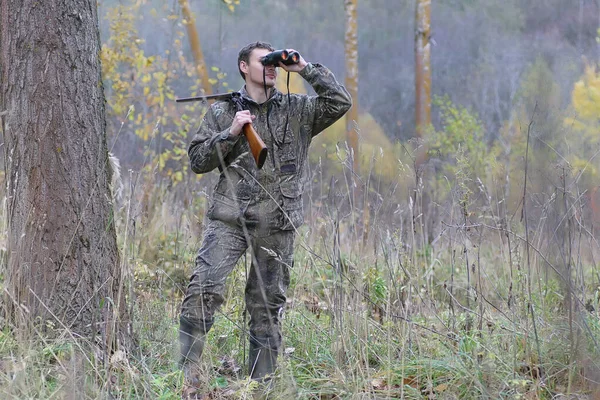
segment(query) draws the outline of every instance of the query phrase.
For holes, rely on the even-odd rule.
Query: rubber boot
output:
[[[265,382],[270,380],[270,376],[275,372],[278,353],[278,349],[272,349],[269,343],[269,338],[251,337],[250,339],[249,356],[249,371],[251,379]]]
[[[184,317],[180,317],[179,339],[180,345],[180,357],[179,366],[183,369],[186,379],[192,384],[197,381],[197,374],[200,358],[203,351],[205,340],[205,333],[206,329],[200,328],[196,325],[189,322],[189,320]]]

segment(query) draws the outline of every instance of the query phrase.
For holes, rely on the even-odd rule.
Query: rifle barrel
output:
[[[182,98],[178,98],[174,101],[179,102],[190,102],[194,101],[211,100],[227,100],[231,98],[237,94],[233,92],[231,93],[226,93],[210,95]]]

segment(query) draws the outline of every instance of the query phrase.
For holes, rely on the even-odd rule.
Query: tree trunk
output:
[[[212,95],[212,87],[209,81],[209,77],[202,50],[197,29],[196,28],[195,19],[189,7],[188,0],[178,0],[182,9],[182,13],[184,17],[184,24],[186,27],[188,33],[188,37],[198,75],[201,80],[205,95]]]
[[[346,88],[352,97],[353,105],[346,115],[346,120],[347,140],[354,154],[353,165],[354,171],[358,173],[359,163],[359,149],[358,136],[355,124],[358,124],[358,56],[357,33],[357,17],[356,13],[357,7],[357,0],[344,0],[344,4],[346,19],[345,48],[346,65],[345,84]]]
[[[123,280],[117,245],[109,183],[110,177],[105,127],[105,101],[101,77],[99,31],[96,0],[67,0],[55,2],[0,0],[0,108],[6,162],[8,231],[5,304],[7,317],[19,328],[27,328],[35,321],[51,321],[55,327],[88,337],[102,333],[104,343],[110,346],[125,314],[117,311],[126,310],[122,288]]]
[[[423,139],[431,123],[431,67],[430,60],[431,46],[430,42],[431,32],[430,20],[431,10],[431,0],[417,0],[415,14],[415,91],[416,95],[415,102],[415,124],[417,137]],[[417,189],[414,193],[413,223],[417,240],[416,246],[421,246],[426,243],[431,243],[433,239],[433,221],[431,213],[435,209],[431,205],[430,193],[425,183],[424,174],[428,158],[428,148],[426,140],[421,140],[415,156],[415,184]]]
[[[430,44],[431,28],[430,24],[431,6],[431,0],[417,0],[415,20],[416,31],[415,34],[415,76],[416,98],[415,102],[416,120],[416,128],[417,136],[422,137],[429,124],[431,123],[431,77],[430,54]]]

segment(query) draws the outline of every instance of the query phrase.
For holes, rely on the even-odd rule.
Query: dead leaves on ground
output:
[[[430,380],[420,379],[416,376],[407,376],[402,378],[402,384],[418,391],[428,398],[434,398],[438,395],[446,391],[451,385],[447,382],[443,382],[434,386],[433,382]],[[385,378],[375,378],[370,381],[372,390],[376,392],[391,393],[389,392],[398,393],[402,390],[399,384],[389,384]]]

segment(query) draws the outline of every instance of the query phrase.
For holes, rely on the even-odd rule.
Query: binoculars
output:
[[[300,56],[298,52],[294,51],[290,53],[286,50],[279,50],[269,53],[261,58],[261,63],[265,66],[271,65],[275,66],[279,66],[279,62],[281,62],[285,65],[290,65],[298,63],[300,59]]]

